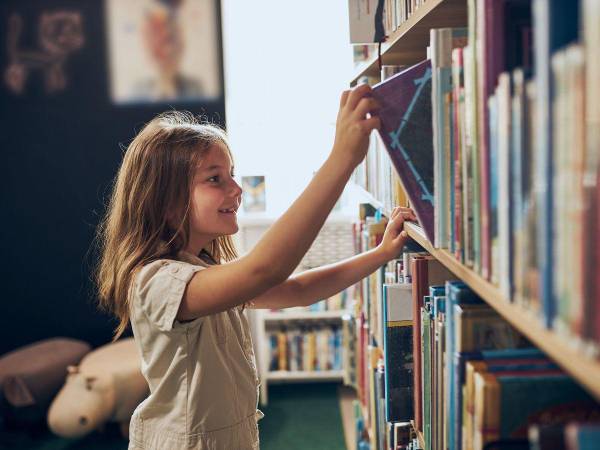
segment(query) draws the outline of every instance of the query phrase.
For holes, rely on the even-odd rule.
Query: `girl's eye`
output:
[[[212,176],[214,177],[210,177],[207,181],[213,182],[217,182],[218,184],[219,180],[219,176]]]

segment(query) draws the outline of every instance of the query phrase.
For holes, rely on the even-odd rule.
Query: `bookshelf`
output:
[[[564,401],[574,401],[571,393],[575,391],[598,411],[600,396],[600,373],[597,271],[600,252],[591,250],[598,224],[597,202],[600,196],[600,161],[597,148],[600,107],[586,99],[595,98],[600,67],[595,58],[600,39],[597,28],[600,6],[593,0],[584,0],[570,4],[552,0],[492,2],[473,0],[430,0],[411,3],[419,6],[380,46],[381,60],[377,54],[358,66],[349,83],[352,87],[364,78],[373,85],[392,71],[380,72],[380,65],[412,66],[426,59],[429,44],[432,72],[440,74],[431,81],[433,160],[419,160],[408,154],[409,141],[386,153],[381,139],[372,139],[367,157],[355,177],[363,201],[389,217],[393,205],[406,205],[389,175],[391,155],[406,186],[412,185],[410,177],[402,174],[403,160],[433,168],[437,197],[433,195],[434,219],[423,213],[428,235],[420,225],[407,223],[404,230],[437,262],[412,265],[413,300],[426,298],[413,315],[415,329],[420,352],[420,390],[415,402],[415,431],[411,445],[428,449],[480,448],[496,439],[523,438],[516,429],[491,437],[486,417],[503,424],[511,422],[495,401],[484,397],[495,382],[500,387],[510,376],[528,386],[515,397],[514,412],[547,408],[525,396],[538,389],[562,394]],[[383,284],[406,283],[406,274],[391,281],[367,278],[357,313],[358,329],[365,337],[357,341],[360,375],[357,387],[369,446],[377,449],[388,437],[394,418],[381,420],[380,401],[389,407],[394,398],[383,392],[377,375],[390,372],[388,363],[371,359],[380,327]],[[498,362],[490,372],[475,363],[480,356],[467,355],[472,351],[516,351],[508,359],[530,344],[543,362],[509,372],[516,362]],[[474,319],[479,313],[488,326],[509,337],[514,330],[527,339],[494,348],[480,337],[476,344],[457,333],[457,316],[464,330],[475,330]],[[360,230],[368,236],[358,240],[359,245],[372,242],[369,227],[381,219],[378,212],[368,221],[362,208]],[[426,264],[444,272],[444,281],[427,281]],[[566,383],[557,389],[539,387],[558,374]],[[419,287],[440,286],[454,278],[464,282],[430,289],[426,295]],[[403,111],[390,120],[409,122],[414,117]],[[419,196],[435,192],[433,187],[410,196],[419,207]],[[564,427],[564,418],[552,411],[547,416]],[[409,252],[395,267],[406,267],[412,259]],[[517,51],[509,55],[506,49],[513,38]],[[468,298],[453,297],[457,285]],[[398,128],[390,125],[383,134],[383,140]],[[410,78],[406,69],[393,83]],[[386,265],[384,280],[395,269]],[[421,179],[430,173],[417,167]],[[483,356],[487,363],[500,354]],[[536,424],[519,418],[524,427]],[[445,76],[453,89],[442,86]],[[438,30],[466,26],[464,30]],[[467,364],[473,372],[466,380]],[[583,415],[573,421],[586,423]],[[492,310],[479,303],[479,296]],[[383,97],[381,85],[376,91]],[[413,260],[425,261],[422,255]]]
[[[265,406],[268,402],[268,384],[283,383],[326,382],[346,382],[347,376],[344,355],[345,349],[341,350],[342,360],[342,370],[316,370],[312,371],[294,370],[269,370],[271,351],[270,333],[279,329],[295,329],[306,328],[318,331],[324,327],[334,327],[342,329],[345,316],[349,316],[348,308],[353,304],[351,292],[347,292],[341,297],[328,299],[328,304],[325,310],[301,308],[292,308],[276,311],[261,309],[247,309],[251,326],[260,381],[260,403]],[[352,255],[351,218],[340,213],[330,215],[315,242],[298,267],[298,272],[333,262]],[[275,219],[265,215],[244,216],[241,221],[238,246],[243,254],[249,251],[266,231]]]
[[[440,27],[453,27],[466,26],[467,20],[467,9],[465,0],[429,0],[421,6],[395,31],[381,45],[382,64],[389,65],[410,65],[418,62],[426,58],[426,48],[429,43],[429,29]],[[353,87],[362,76],[379,76],[378,55],[376,54],[358,67],[350,83]]]
[[[528,311],[512,303],[502,296],[498,288],[458,261],[445,249],[436,249],[427,239],[421,227],[408,222],[406,229],[410,237],[416,241],[440,262],[465,283],[512,325],[533,343],[555,361],[567,372],[584,386],[596,399],[600,400],[600,362],[586,355],[582,350],[568,344],[568,340],[557,333],[544,328],[537,317],[532,317]]]

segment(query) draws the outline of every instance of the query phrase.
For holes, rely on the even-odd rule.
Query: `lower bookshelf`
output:
[[[268,402],[268,385],[282,383],[325,382],[343,382],[346,378],[345,370],[286,371],[274,370],[268,370],[270,350],[267,334],[267,329],[277,328],[283,326],[310,326],[320,324],[341,324],[344,316],[350,313],[346,309],[323,311],[314,311],[299,309],[290,309],[280,311],[252,310],[252,321],[255,334],[254,338],[257,343],[256,353],[259,375],[261,380],[260,395],[260,403],[265,406]]]
[[[498,288],[458,261],[447,250],[434,248],[425,235],[421,227],[411,223],[406,223],[405,227],[410,237],[416,241],[427,251],[465,283],[520,332],[557,363],[567,372],[582,384],[596,399],[600,400],[600,362],[586,354],[562,335],[545,328],[537,317],[533,317],[528,311],[518,305],[512,303],[501,294]]]

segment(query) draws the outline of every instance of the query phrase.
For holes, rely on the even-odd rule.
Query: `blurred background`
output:
[[[292,202],[326,157],[332,143],[339,96],[352,68],[351,48],[347,41],[347,6],[342,2],[278,2],[211,1],[105,0],[5,0],[0,3],[2,82],[0,86],[0,143],[3,153],[2,201],[3,297],[0,319],[0,354],[41,338],[61,335],[84,339],[95,345],[109,341],[114,322],[95,311],[93,287],[90,282],[91,249],[96,226],[102,214],[126,145],[148,120],[164,110],[186,109],[227,127],[239,176],[263,176],[266,185],[264,215],[277,216]]]

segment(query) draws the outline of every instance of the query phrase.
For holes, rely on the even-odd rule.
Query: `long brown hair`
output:
[[[216,143],[222,143],[229,151],[229,146],[224,131],[215,125],[199,122],[191,113],[173,111],[159,115],[147,124],[128,146],[114,184],[105,216],[98,228],[96,238],[99,249],[99,259],[95,274],[100,308],[114,314],[120,321],[114,333],[114,341],[125,331],[129,322],[132,284],[137,270],[148,263],[161,258],[177,259],[177,253],[188,245],[189,233],[190,191],[194,169],[208,150]],[[205,250],[216,263],[234,260],[237,255],[231,236],[223,236],[214,240]],[[168,220],[176,210],[179,214],[176,220]]]

